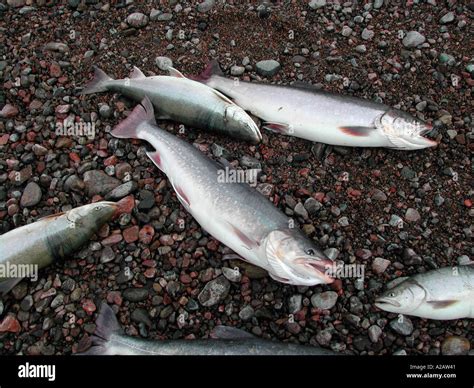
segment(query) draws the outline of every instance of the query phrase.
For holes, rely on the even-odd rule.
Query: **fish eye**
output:
[[[308,255],[313,256],[315,255],[315,250],[311,248],[308,249],[304,252]]]
[[[394,292],[391,292],[389,295],[389,297],[395,297],[396,296]]]
[[[100,206],[96,206],[94,210],[98,211],[102,208]]]

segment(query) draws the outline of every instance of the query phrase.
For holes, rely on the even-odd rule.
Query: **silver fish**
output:
[[[112,130],[112,135],[119,138],[136,138],[145,140],[154,147],[155,151],[146,153],[157,167],[166,174],[184,208],[193,215],[202,228],[233,250],[245,260],[268,271],[271,277],[280,282],[297,285],[312,285],[334,281],[327,273],[333,262],[327,258],[321,250],[297,228],[292,227],[294,223],[270,203],[270,201],[246,183],[231,183],[221,182],[219,178],[222,169],[191,145],[171,134],[155,126],[152,103],[146,97],[126,119]]]
[[[443,268],[416,275],[404,281],[395,287],[388,290],[375,300],[375,304],[378,308],[390,312],[416,316],[429,319],[446,320],[464,318],[474,318],[474,266],[469,264],[464,266]]]
[[[147,77],[135,66],[129,78],[116,80],[110,77],[98,68],[94,66],[94,78],[81,93],[86,94],[109,91],[118,92],[139,102],[147,95],[156,108],[159,118],[173,120],[192,127],[213,131],[255,143],[260,142],[262,137],[257,125],[245,111],[219,92],[198,82],[186,78],[176,70],[170,67],[170,73],[174,76],[157,76]]]
[[[171,340],[153,341],[127,336],[122,331],[111,307],[103,302],[96,323],[96,330],[92,338],[93,346],[80,355],[198,355],[202,356],[213,355],[252,355],[256,356],[273,355],[338,355],[332,351],[317,347],[278,342],[260,339],[244,331],[232,327],[218,326],[211,333],[211,339],[183,340]]]
[[[379,103],[353,97],[334,94],[317,89],[311,86],[285,86],[243,81],[225,78],[218,64],[214,60],[201,75],[193,78],[221,92],[232,99],[235,103],[264,121],[264,127],[273,131],[313,141],[334,145],[360,147],[385,147],[404,150],[413,150],[436,146],[436,142],[422,136],[432,129],[432,127],[404,112]]]
[[[111,219],[118,206],[113,202],[104,201],[78,207],[66,212],[47,216],[33,223],[15,229],[0,236],[0,268],[4,274],[9,275],[14,271],[18,274],[27,272],[32,273],[51,264],[58,259],[65,258],[77,250],[92,237],[94,233],[98,231],[100,227]],[[5,276],[0,278],[0,294],[7,292],[22,280],[22,276]]]

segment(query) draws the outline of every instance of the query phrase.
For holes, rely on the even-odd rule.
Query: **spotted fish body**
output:
[[[82,93],[87,94],[108,91],[118,92],[139,102],[146,96],[150,99],[159,118],[173,120],[191,127],[210,131],[255,143],[261,142],[261,134],[256,124],[245,111],[219,92],[201,83],[186,78],[176,70],[171,69],[173,76],[158,76],[146,77],[136,66],[128,79],[112,79],[101,70],[95,67],[95,77],[86,87]]]
[[[153,118],[153,109],[150,102],[146,99],[137,106],[124,122],[120,123],[111,133],[118,138],[138,138],[146,141],[155,148],[155,152],[148,152],[148,155],[158,168],[166,174],[181,203],[205,230],[230,248],[248,262],[266,269],[277,280],[291,282],[291,279],[285,279],[285,274],[276,270],[278,264],[273,265],[267,260],[269,247],[267,241],[269,235],[288,232],[302,239],[310,245],[317,257],[312,258],[316,267],[318,263],[332,263],[297,229],[290,230],[291,224],[290,219],[281,212],[266,198],[246,183],[223,183],[219,181],[219,166],[191,145],[171,134],[156,127]],[[313,284],[322,283],[321,279],[308,279]],[[325,281],[330,280],[323,276]]]
[[[463,266],[442,268],[416,275],[404,281],[395,287],[388,290],[375,301],[376,306],[386,311],[416,316],[430,319],[445,320],[463,318],[474,318],[474,265],[465,265]]]
[[[296,344],[272,341],[261,339],[241,330],[232,327],[218,326],[212,331],[210,339],[183,340],[172,340],[152,341],[125,335],[121,329],[111,307],[103,302],[96,323],[96,330],[92,338],[93,347],[81,354],[88,355],[169,355],[192,356],[220,356],[227,355],[242,356],[315,355],[336,355],[333,351],[313,346],[305,346]]]
[[[287,135],[294,136],[313,141],[334,145],[357,147],[384,147],[409,150],[430,147],[438,143],[422,136],[432,128],[401,110],[392,109],[386,105],[354,97],[335,94],[319,90],[311,86],[292,86],[276,85],[253,82],[237,81],[224,77],[217,63],[211,62],[207,69],[196,79],[228,96],[238,105],[263,120],[265,128]]]

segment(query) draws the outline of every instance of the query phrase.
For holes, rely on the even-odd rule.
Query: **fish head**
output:
[[[415,310],[422,304],[426,297],[426,292],[424,288],[416,282],[412,280],[406,280],[397,286],[384,292],[382,295],[375,300],[375,305],[382,310],[395,313],[409,313]]]
[[[277,230],[273,231],[267,236],[265,244],[265,251],[268,262],[271,269],[270,272],[283,282],[290,284],[311,286],[319,284],[329,284],[335,280],[329,274],[332,267],[333,263],[315,244],[298,230],[287,229],[289,230]]]
[[[403,111],[395,109],[391,109],[379,116],[375,121],[375,127],[384,133],[395,148],[410,150],[421,149],[431,147],[437,145],[437,142],[423,136],[432,130],[432,126],[418,119]]]
[[[79,227],[85,230],[97,230],[105,223],[110,220],[117,210],[118,206],[115,202],[106,201],[102,201],[78,207],[67,212],[67,218],[73,227]]]
[[[243,109],[236,105],[232,103],[227,106],[225,112],[225,116],[224,118],[226,127],[235,137],[246,140],[256,144],[262,141],[262,136],[260,131],[256,123],[252,119]]]

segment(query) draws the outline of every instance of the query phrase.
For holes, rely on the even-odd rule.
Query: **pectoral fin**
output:
[[[189,210],[191,206],[190,201],[188,197],[185,192],[180,186],[176,185],[173,182],[171,183],[176,193],[179,200],[187,210]]]
[[[235,234],[240,240],[246,249],[251,250],[259,246],[260,246],[260,242],[249,236],[244,232],[240,230],[240,229],[229,222],[227,222],[230,227]]]
[[[143,74],[143,73],[138,67],[134,66],[132,71],[130,74],[129,78],[132,79],[143,79],[147,77]]]
[[[433,307],[435,309],[441,309],[449,307],[459,302],[458,300],[443,300],[441,301],[428,301],[427,303]]]
[[[290,127],[289,125],[284,123],[270,122],[266,122],[262,124],[263,127],[271,131],[282,134],[289,134],[292,132]]]
[[[0,295],[4,295],[6,294],[20,282],[23,278],[9,278],[5,280],[4,279],[1,283],[0,281]]]
[[[274,280],[278,282],[279,282],[287,284],[292,284],[289,281],[289,279],[278,276],[270,272],[269,271],[269,276]]]
[[[365,137],[370,135],[370,134],[375,128],[371,127],[357,126],[343,126],[345,127],[340,127],[339,129],[346,134],[357,137]]]

